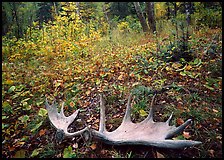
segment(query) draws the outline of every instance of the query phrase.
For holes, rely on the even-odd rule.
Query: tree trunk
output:
[[[176,16],[177,18],[177,5],[175,1],[174,3],[174,12],[175,20],[176,34],[177,40],[179,38],[178,33],[178,26]]]
[[[152,33],[156,31],[156,23],[155,19],[154,6],[154,2],[146,2],[146,9],[148,17],[148,22],[150,29],[152,32]]]
[[[170,19],[171,10],[170,9],[170,2],[166,2],[167,8],[167,20]]]
[[[13,8],[12,10],[13,16],[15,19],[15,20],[17,27],[17,36],[15,37],[20,38],[22,37],[22,30],[20,25],[19,22],[17,10],[18,8],[16,6],[16,2],[11,2],[11,4]]]
[[[149,32],[149,29],[146,21],[143,13],[140,8],[140,6],[139,2],[133,2],[135,7],[136,12],[141,24],[142,28],[143,28],[143,32]]]
[[[75,2],[76,4],[76,8],[77,6],[76,12],[79,17],[80,18],[81,18],[80,9],[80,2]]]
[[[58,15],[57,6],[56,7],[56,2],[53,2],[55,15]]]

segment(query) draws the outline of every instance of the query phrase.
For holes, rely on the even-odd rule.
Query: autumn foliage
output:
[[[178,157],[181,153],[181,157],[222,157],[222,107],[222,78],[221,74],[222,56],[222,30],[218,28],[192,29],[192,34],[189,40],[189,45],[194,56],[191,61],[182,60],[173,62],[165,59],[173,54],[176,46],[169,46],[174,39],[171,33],[174,27],[167,28],[159,33],[146,35],[133,28],[140,25],[133,26],[133,20],[129,17],[119,22],[109,34],[110,27],[103,15],[97,19],[92,19],[87,22],[85,16],[94,16],[86,14],[81,17],[74,12],[68,15],[66,10],[76,9],[74,5],[64,6],[62,13],[54,14],[54,20],[44,23],[41,28],[37,22],[33,22],[32,28],[28,29],[25,36],[21,38],[2,36],[2,43],[2,154],[2,158],[23,157],[143,157]],[[58,147],[53,141],[55,130],[50,126],[44,104],[46,96],[51,100],[55,99],[58,104],[65,102],[66,115],[70,114],[79,108],[84,112],[80,113],[83,120],[94,128],[99,128],[98,92],[104,92],[107,96],[108,130],[112,130],[119,126],[124,113],[126,101],[128,94],[136,89],[136,98],[133,103],[132,114],[133,121],[139,121],[147,115],[151,95],[145,96],[147,89],[158,89],[169,84],[185,87],[188,92],[183,92],[177,89],[173,89],[157,96],[156,105],[158,106],[155,117],[156,121],[165,121],[172,111],[177,118],[173,120],[173,124],[180,125],[188,118],[194,119],[194,124],[188,127],[182,135],[175,138],[180,139],[192,139],[202,141],[202,146],[179,151],[167,151],[159,149],[148,148],[150,152],[127,146],[124,148],[105,146],[97,142],[85,142],[82,138],[65,141]],[[79,124],[71,126],[77,130],[84,124]]]

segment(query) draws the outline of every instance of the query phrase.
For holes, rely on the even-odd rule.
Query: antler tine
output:
[[[64,112],[64,101],[62,104],[60,115],[63,117],[65,117]]]
[[[131,99],[132,95],[130,94],[128,98],[128,100],[126,110],[122,123],[127,122],[131,122],[130,111],[131,113],[131,106],[130,108]]]
[[[173,115],[173,111],[170,116],[166,122],[168,125],[169,125]]]
[[[172,138],[174,135],[179,133],[183,131],[186,127],[186,126],[190,124],[192,120],[190,119],[187,120],[187,121],[178,127],[174,127],[176,128],[172,130],[167,134],[166,138]]]
[[[153,122],[153,117],[154,109],[153,105],[156,95],[155,93],[154,95],[151,102],[151,108],[149,113],[147,117],[142,123],[148,122],[151,121]]]
[[[102,132],[106,131],[105,122],[105,101],[104,101],[102,93],[99,94],[100,98],[100,121],[99,132],[104,133]]]

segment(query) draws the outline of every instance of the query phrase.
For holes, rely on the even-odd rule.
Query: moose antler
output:
[[[187,120],[185,123],[178,127],[173,126],[169,126],[169,123],[172,117],[172,114],[166,122],[153,122],[153,103],[156,94],[154,95],[151,103],[151,107],[152,107],[148,116],[145,120],[139,123],[135,123],[131,122],[130,111],[131,95],[129,96],[125,115],[121,124],[117,129],[111,132],[107,132],[105,125],[105,103],[103,99],[102,94],[100,94],[100,122],[99,131],[92,130],[94,136],[99,139],[106,143],[116,145],[123,145],[127,144],[136,145],[147,145],[165,148],[179,148],[191,146],[200,144],[202,143],[198,141],[184,140],[172,140],[167,138],[171,138],[178,133],[184,130],[186,126],[191,123],[191,119]]]
[[[79,109],[70,116],[68,117],[67,118],[64,114],[63,108],[64,110],[64,102],[62,105],[60,114],[58,113],[56,105],[54,100],[53,105],[49,105],[47,98],[45,104],[45,105],[48,112],[48,116],[50,120],[53,125],[57,130],[57,134],[58,133],[63,135],[59,135],[61,140],[65,137],[70,137],[80,135],[85,131],[88,130],[88,127],[86,127],[83,129],[79,131],[71,133],[70,134],[67,130],[70,124],[74,121],[78,114],[79,110]]]

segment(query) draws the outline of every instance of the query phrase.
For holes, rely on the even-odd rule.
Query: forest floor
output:
[[[45,48],[46,52],[39,54],[28,54],[21,57],[13,53],[9,56],[4,55],[6,51],[3,46],[2,74],[3,78],[2,86],[2,158],[23,157],[89,157],[93,158],[100,157],[114,157],[175,158],[209,158],[222,158],[222,46],[222,29],[210,29],[206,31],[197,31],[192,35],[191,46],[195,58],[189,62],[165,62],[163,53],[157,54],[158,42],[163,50],[169,44],[168,35],[164,34],[158,37],[150,36],[126,35],[111,40],[106,38],[95,42],[83,42],[83,47],[77,52],[61,54],[57,49]],[[59,108],[63,100],[65,104],[65,115],[71,115],[76,109],[81,109],[80,116],[82,121],[73,123],[70,127],[77,131],[87,125],[94,129],[99,129],[99,93],[103,92],[106,98],[106,128],[111,132],[119,126],[123,118],[129,93],[137,86],[145,86],[154,90],[172,84],[186,88],[190,92],[183,92],[177,89],[173,89],[157,95],[155,103],[156,109],[153,120],[163,122],[167,120],[172,111],[173,114],[172,124],[178,126],[188,119],[193,119],[193,123],[187,127],[176,139],[183,139],[201,141],[202,145],[180,149],[166,149],[147,146],[118,146],[108,145],[96,140],[86,141],[81,137],[75,137],[71,139],[65,139],[61,144],[57,144],[54,137],[56,130],[51,126],[47,116],[44,104],[46,96],[51,102],[55,98]],[[145,104],[132,103],[132,120],[137,123],[144,119],[149,110],[150,96],[148,101],[140,101]],[[33,45],[32,53],[39,50],[38,46]],[[19,52],[27,52],[21,46],[17,46]]]

